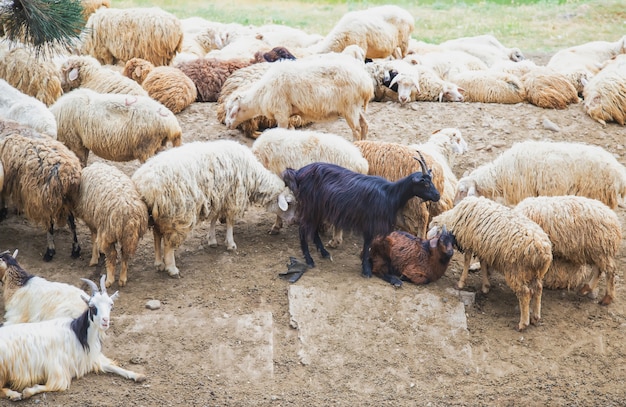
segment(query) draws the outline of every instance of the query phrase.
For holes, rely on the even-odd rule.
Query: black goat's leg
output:
[[[372,237],[365,237],[364,240],[363,248],[361,256],[362,260],[362,274],[364,277],[371,278],[372,276],[372,265],[370,259],[370,252],[369,252],[372,240]]]
[[[306,262],[309,267],[315,267],[315,263],[310,254],[310,253],[308,245],[306,232],[302,226],[300,226],[299,229],[299,233],[301,249]]]
[[[70,212],[68,216],[68,222],[70,229],[72,233],[72,248],[71,257],[75,259],[79,257],[80,255],[81,248],[78,242],[76,229],[76,225],[74,215]]]
[[[46,262],[48,262],[52,260],[56,252],[55,250],[54,237],[54,224],[51,220],[50,225],[50,226],[47,232],[47,248],[45,253],[42,259]]]
[[[316,231],[314,237],[314,242],[318,251],[320,252],[323,258],[330,258],[332,261],[332,257],[331,255],[325,248],[321,240],[318,229]]]

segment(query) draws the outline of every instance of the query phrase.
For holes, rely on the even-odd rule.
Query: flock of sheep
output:
[[[116,367],[100,351],[114,297],[105,291],[115,282],[118,249],[121,259],[118,286],[128,284],[128,264],[144,234],[152,228],[156,268],[177,277],[176,250],[202,221],[209,221],[208,245],[216,247],[216,223],[226,223],[225,249],[236,250],[232,227],[251,204],[260,204],[277,217],[270,233],[278,233],[284,223],[298,223],[301,249],[309,267],[315,264],[307,245],[311,238],[322,257],[331,257],[320,238],[321,230],[333,229],[329,247],[341,246],[344,229],[363,235],[362,274],[368,277],[374,274],[399,287],[404,280],[423,285],[442,277],[456,247],[466,255],[459,287],[463,289],[473,255],[480,261],[484,293],[490,289],[489,272],[499,270],[518,298],[520,307],[519,331],[540,320],[542,288],[578,288],[583,295],[595,292],[601,275],[606,274],[606,292],[600,303],[608,306],[615,298],[616,259],[623,234],[614,210],[626,197],[626,168],[602,148],[578,143],[525,141],[459,179],[453,172],[455,157],[469,149],[459,129],[445,128],[432,134],[426,142],[410,145],[368,140],[367,106],[371,101],[527,103],[558,110],[583,99],[585,112],[601,123],[626,123],[626,35],[616,42],[590,42],[557,52],[547,65],[540,67],[488,35],[428,44],[410,38],[416,25],[411,14],[397,6],[384,6],[346,13],[325,37],[278,25],[254,27],[212,22],[197,18],[182,20],[159,9],[118,9],[91,1],[83,34],[73,50],[59,50],[58,57],[40,60],[19,44],[0,43],[0,220],[8,215],[10,207],[48,232],[45,262],[55,256],[54,229],[68,223],[73,233],[72,257],[78,257],[81,249],[76,234],[76,217],[91,230],[92,254],[89,265],[96,265],[102,252],[107,266],[99,286],[87,280],[92,293],[30,275],[8,251],[0,255],[6,326],[0,328],[0,347],[13,350],[0,354],[0,382],[4,396],[15,401],[42,392],[68,389],[71,379],[93,371],[113,372],[140,382],[145,376]],[[256,139],[251,148],[234,141],[186,142],[176,115],[194,102],[217,102],[217,120]],[[341,116],[352,131],[353,141],[338,135],[294,128]],[[104,160],[119,162],[138,160],[142,164],[130,177]],[[103,160],[92,163],[90,152]]]

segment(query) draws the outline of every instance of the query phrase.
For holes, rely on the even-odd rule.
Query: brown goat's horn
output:
[[[82,278],[80,279],[87,284],[91,289],[91,294],[92,298],[97,292],[98,294],[99,290],[96,284],[92,281],[88,279]]]
[[[423,156],[419,150],[417,150],[417,154],[418,153],[420,158],[419,159],[416,157],[412,157],[415,159],[419,162],[422,169],[422,172],[428,174],[429,172],[428,168],[426,164]]]

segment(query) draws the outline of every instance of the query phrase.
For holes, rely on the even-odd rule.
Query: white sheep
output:
[[[389,84],[390,89],[397,85],[397,97],[399,102],[403,104],[411,101],[450,102],[464,102],[464,89],[451,82],[442,79],[433,69],[423,65],[412,65],[402,60],[388,61],[387,66],[393,67],[392,78]]]
[[[57,136],[57,125],[55,117],[44,103],[33,97],[25,94],[13,87],[4,80],[0,79],[0,117],[16,121],[30,127],[39,132],[44,133],[54,138]]]
[[[491,66],[500,61],[511,61],[518,62],[525,59],[522,51],[518,48],[509,48],[500,43],[493,35],[487,34],[470,37],[457,38],[445,41],[439,44],[440,47],[446,49],[465,52],[478,58],[484,62],[487,66]]]
[[[2,285],[5,314],[3,326],[19,323],[35,322],[64,317],[76,318],[85,311],[86,305],[81,296],[86,296],[85,292],[76,286],[59,282],[49,281],[42,277],[30,274],[20,266],[16,259],[17,249],[12,255],[7,251],[0,254],[0,279]]]
[[[34,97],[48,106],[54,103],[62,95],[61,79],[57,66],[53,61],[44,59],[36,56],[35,53],[22,46],[14,45],[10,47],[7,42],[0,42],[0,78],[5,79],[8,83],[27,95]]]
[[[269,44],[272,48],[280,46],[289,49],[299,50],[300,49],[309,47],[323,40],[324,36],[317,34],[310,34],[302,30],[283,25],[275,24],[267,24],[256,28],[253,30],[257,33],[257,37]]]
[[[515,293],[519,301],[520,315],[518,330],[523,330],[531,323],[537,323],[541,318],[542,281],[552,261],[552,246],[548,235],[535,222],[505,206],[483,197],[467,197],[453,208],[439,215],[431,221],[429,234],[445,226],[452,232],[459,246],[465,255],[463,272],[458,284],[458,288],[463,288],[468,274],[469,264],[473,254],[479,259],[481,265],[482,285],[482,292],[487,293],[490,289],[488,274],[492,269],[503,273],[507,284]]]
[[[371,77],[365,70],[362,62],[357,61],[352,57],[340,53],[322,58],[315,57],[290,60],[272,64],[260,80],[246,90],[231,96],[225,107],[225,122],[228,128],[233,129],[243,122],[260,115],[276,120],[279,127],[288,128],[290,117],[296,114],[309,121],[327,120],[338,115],[344,118],[351,129],[354,140],[360,140],[366,137],[368,126],[364,113],[369,102],[373,97],[374,89]]]
[[[504,104],[512,104],[521,103],[526,101],[526,93],[522,80],[516,76],[507,73],[489,70],[479,70],[475,71],[469,71],[449,76],[449,80],[456,84],[464,90],[463,94],[465,102],[499,103]]]
[[[252,146],[252,151],[262,164],[275,174],[281,176],[284,170],[288,168],[298,169],[313,162],[326,162],[336,164],[362,174],[368,174],[368,163],[356,146],[344,138],[338,135],[309,130],[293,130],[276,128],[264,131],[254,142]],[[342,230],[335,230],[332,240],[327,244],[331,247],[336,247],[342,243]],[[276,234],[282,226],[282,218],[277,216],[276,221],[272,227],[270,234]]]
[[[43,392],[68,390],[73,378],[79,378],[90,372],[113,373],[140,383],[146,379],[144,375],[119,367],[102,353],[102,343],[110,326],[110,316],[114,301],[118,296],[117,292],[110,296],[106,292],[103,275],[101,282],[101,290],[90,280],[83,279],[92,289],[91,297],[82,297],[88,308],[77,318],[58,318],[47,321],[10,325],[0,329],[0,348],[4,350],[0,355],[0,385],[2,394],[13,401],[26,399]]]
[[[564,109],[570,104],[578,103],[579,99],[577,90],[568,79],[562,74],[550,68],[544,67],[537,67],[524,74],[521,78],[526,94],[527,101],[532,104],[543,108]]]
[[[478,167],[469,174],[459,179],[455,203],[467,196],[481,196],[500,201],[506,205],[515,205],[525,198],[533,196],[541,196],[576,195],[596,199],[614,209],[626,195],[626,167],[619,163],[613,155],[600,147],[581,143],[538,141],[525,141],[514,145],[491,162]]]
[[[384,58],[394,55],[397,59],[405,56],[407,52],[410,36],[414,29],[415,22],[413,17],[406,9],[393,5],[384,5],[363,10],[353,11],[344,14],[331,31],[319,42],[307,48],[313,53],[341,52],[346,46],[355,44],[364,49],[367,58]]]
[[[600,123],[605,127],[607,122],[615,122],[623,126],[626,124],[626,55],[619,55],[610,63],[605,64],[604,68],[590,80],[586,84],[583,91],[584,101],[584,108],[589,116]]]
[[[108,8],[100,8],[90,16],[82,33],[81,38],[82,42],[81,53],[93,56],[102,64],[115,65],[119,62],[123,64],[133,57],[137,57],[148,60],[156,66],[169,65],[176,53],[182,50],[183,33],[180,21],[176,16],[157,7],[149,8],[130,8],[126,9]]]
[[[289,222],[293,216],[293,208],[289,208],[289,202],[293,201],[293,196],[280,177],[268,170],[257,160],[248,147],[231,140],[220,140],[211,142],[193,142],[161,153],[151,158],[135,171],[132,177],[147,207],[154,224],[155,264],[158,270],[166,270],[170,276],[179,276],[179,271],[175,263],[174,253],[189,233],[201,222],[208,219],[210,223],[208,238],[208,246],[217,246],[215,226],[218,219],[226,219],[226,236],[225,241],[227,250],[237,250],[233,237],[233,226],[236,219],[243,216],[250,202],[264,205],[269,212],[279,214]],[[161,242],[162,238],[164,246],[162,257]]]
[[[56,118],[58,127],[58,139],[64,143],[78,156],[82,165],[86,166],[90,151],[102,158],[114,161],[129,161],[137,159],[142,163],[161,150],[170,142],[175,146],[181,145],[182,131],[180,125],[175,115],[160,103],[147,96],[139,96],[119,94],[100,94],[89,89],[78,89],[62,96],[50,109]]]
[[[413,55],[406,58],[407,62],[417,65],[423,65],[432,68],[440,77],[452,80],[454,76],[470,71],[483,71],[488,69],[488,66],[482,61],[476,57],[467,53],[460,51],[442,50],[444,51],[431,52],[421,55]]]
[[[600,302],[601,305],[609,305],[615,298],[615,275],[617,271],[616,259],[619,253],[622,237],[620,220],[615,212],[598,200],[572,195],[571,196],[535,197],[526,198],[515,207],[514,211],[522,214],[538,224],[548,235],[552,243],[553,263],[544,278],[544,288],[579,288],[582,295],[590,293],[595,289],[601,274],[606,274],[606,293]],[[594,273],[591,281],[587,281],[588,274],[586,265],[593,267]]]
[[[148,96],[147,91],[142,88],[138,83],[120,73],[101,65],[98,60],[90,56],[87,55],[83,56],[70,56],[61,66],[61,72],[62,86],[65,93],[77,88],[87,88],[99,93],[107,93],[128,94],[140,96]]]
[[[128,261],[135,254],[138,244],[148,227],[148,213],[147,208],[131,179],[117,168],[104,163],[96,162],[82,169],[80,190],[77,202],[74,208],[74,215],[85,222],[91,231],[92,255],[89,265],[94,266],[98,264],[100,252],[105,255],[106,265],[106,287],[110,287],[115,280],[115,274],[117,258],[117,244],[121,255],[121,266],[118,283],[120,287],[125,286],[127,281]]]
[[[17,210],[27,219],[47,231],[47,249],[43,257],[43,261],[51,261],[55,253],[54,235],[54,226],[62,226],[69,222],[73,240],[72,249],[72,257],[77,258],[80,253],[72,209],[77,198],[80,184],[81,166],[77,157],[61,142],[45,136],[37,136],[32,129],[26,128],[24,136],[19,129],[0,140],[0,160],[4,173],[4,183],[2,193],[3,200],[10,197]]]

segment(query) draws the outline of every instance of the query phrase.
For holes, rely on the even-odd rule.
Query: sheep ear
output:
[[[138,65],[134,70],[134,75],[136,78],[140,78],[141,76],[141,69]]]
[[[288,210],[288,204],[287,200],[283,194],[280,194],[278,197],[278,205],[280,209],[284,212]]]
[[[587,78],[583,77],[581,77],[580,81],[583,86],[583,87],[587,86],[588,82]]]
[[[429,240],[429,244],[430,248],[436,248],[439,240],[439,238],[438,236]]]
[[[78,68],[74,67],[69,73],[68,78],[70,81],[74,81],[78,79]]]

